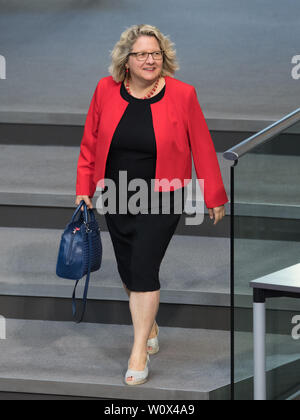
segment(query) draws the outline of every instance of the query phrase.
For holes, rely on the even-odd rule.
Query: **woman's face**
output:
[[[149,82],[153,81],[158,78],[162,70],[163,64],[163,59],[159,60],[154,60],[150,54],[147,59],[143,61],[138,61],[134,55],[130,55],[127,63],[131,77],[135,78],[134,77],[145,80]],[[140,36],[134,44],[132,48],[132,52],[151,52],[160,51],[161,49],[156,37],[152,36]]]

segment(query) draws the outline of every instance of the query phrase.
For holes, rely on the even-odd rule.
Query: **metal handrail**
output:
[[[262,130],[229,149],[223,153],[224,158],[231,160],[238,160],[240,157],[274,137],[293,125],[300,121],[300,107],[293,112]]]

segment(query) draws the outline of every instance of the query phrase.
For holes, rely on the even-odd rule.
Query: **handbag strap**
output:
[[[89,284],[91,269],[91,263],[92,237],[91,238],[92,232],[93,231],[88,228],[87,227],[88,241],[88,269],[86,277],[85,287],[83,297],[83,308],[79,320],[75,322],[77,323],[81,323],[83,319],[85,313],[86,307]],[[80,280],[79,278],[76,282],[73,293],[72,300],[72,306],[73,316],[75,320],[77,310],[76,309],[76,289]]]

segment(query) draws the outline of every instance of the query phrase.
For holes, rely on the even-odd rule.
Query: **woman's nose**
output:
[[[146,62],[148,64],[153,64],[155,60],[153,58],[151,54],[149,54],[147,59]]]

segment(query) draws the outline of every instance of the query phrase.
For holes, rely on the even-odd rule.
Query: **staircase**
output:
[[[72,322],[70,301],[74,282],[58,278],[55,273],[56,261],[61,233],[74,211],[76,166],[83,126],[26,125],[27,136],[23,124],[2,124],[0,143],[0,204],[1,219],[0,276],[0,314],[6,318],[6,340],[1,340],[0,398],[32,398],[36,397],[64,399],[64,398],[194,400],[230,399],[230,207],[226,205],[226,218],[215,227],[206,214],[204,224],[197,226],[185,225],[183,215],[171,241],[160,269],[161,301],[157,319],[160,328],[160,352],[150,357],[150,374],[148,382],[138,387],[128,387],[123,381],[133,341],[133,331],[127,296],[122,286],[104,216],[95,213],[101,229],[103,248],[103,260],[101,270],[92,274],[85,322],[79,325]],[[245,361],[244,384],[244,396],[250,399],[252,390],[252,350],[249,346],[249,331],[239,335],[245,342],[243,357]],[[293,366],[297,357],[291,353],[278,362],[272,355],[273,348],[270,344],[270,373],[279,371],[284,366]],[[230,168],[221,156],[221,152],[216,141],[219,161],[226,189],[230,196],[229,181]],[[280,345],[284,346],[284,336],[277,336]],[[77,292],[79,297],[83,290],[82,284]],[[249,291],[245,291],[245,300],[249,299]],[[249,301],[246,306],[250,312]]]

